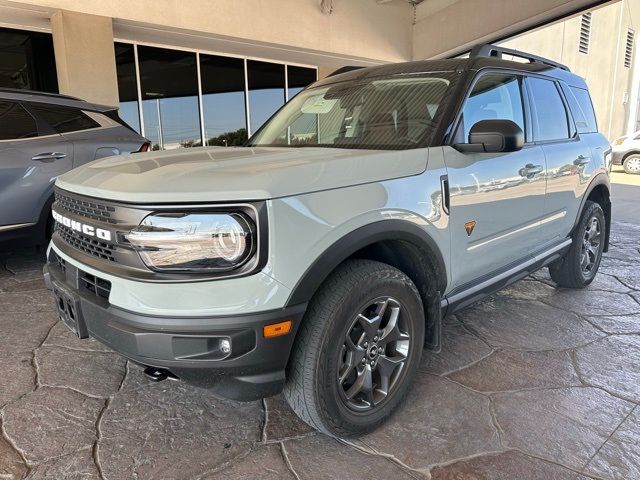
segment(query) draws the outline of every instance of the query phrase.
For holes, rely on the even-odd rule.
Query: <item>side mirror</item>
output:
[[[457,144],[452,146],[461,152],[484,152],[488,153],[511,152],[521,150],[524,144],[524,133],[520,127],[514,122],[510,120],[493,119],[479,121],[473,125],[469,133],[469,143]]]

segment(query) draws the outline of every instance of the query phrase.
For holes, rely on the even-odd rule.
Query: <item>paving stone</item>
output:
[[[52,326],[58,321],[57,314],[52,311],[33,313],[8,313],[0,311],[0,350],[6,353],[30,352],[42,343]],[[0,293],[0,298],[4,295]]]
[[[640,290],[640,268],[638,268],[638,262],[634,265],[612,265],[604,264],[600,267],[600,271],[614,276],[631,289]]]
[[[640,479],[640,407],[636,407],[632,413],[619,427],[585,468],[585,473],[605,478],[626,479]]]
[[[18,453],[0,433],[0,479],[13,480],[19,480],[25,478],[28,472],[28,468],[24,463]]]
[[[248,480],[252,479],[269,480],[295,480],[295,478],[287,466],[282,456],[280,444],[273,444],[271,445],[259,446],[245,455],[233,460],[231,466],[206,478],[223,478],[226,480]]]
[[[631,290],[628,286],[621,282],[613,276],[600,272],[598,273],[592,282],[585,290],[588,291],[598,290],[621,293],[626,293]]]
[[[465,325],[495,347],[501,347],[526,350],[534,350],[565,349],[588,343],[605,335],[574,314],[536,301],[526,302],[495,297],[490,298],[458,314],[458,316]]]
[[[431,480],[511,480],[515,479],[530,480],[587,480],[587,478],[561,466],[554,464],[512,450],[506,452],[484,455],[467,460],[456,462],[449,465],[434,468],[431,472]]]
[[[405,464],[417,469],[425,469],[431,465],[485,452],[497,451],[501,449],[497,432],[492,422],[488,398],[440,377],[420,373],[402,407],[391,420],[374,432],[363,437],[360,441],[376,451],[393,455]]]
[[[28,352],[8,352],[0,349],[0,364],[2,371],[0,378],[0,408],[7,403],[17,399],[22,395],[35,389],[35,371],[32,365],[32,355]]]
[[[602,330],[610,334],[640,334],[640,315],[632,314],[633,315],[609,316],[590,316],[584,317],[590,322]]]
[[[493,394],[493,402],[496,419],[502,430],[505,447],[512,447],[541,458],[545,458],[578,470],[582,468],[620,423],[632,410],[634,404],[612,396],[599,389],[587,387],[568,387],[570,388],[530,390],[512,393]]]
[[[584,381],[594,386],[598,386],[632,401],[640,403],[640,335],[616,335],[599,340],[587,346],[576,350],[576,362],[579,373]]]
[[[382,456],[372,456],[323,435],[318,434],[300,439],[285,442],[285,448],[293,469],[301,480],[326,480],[356,478],[367,479],[372,478],[397,480],[426,477],[413,472],[411,474],[389,459]]]
[[[35,466],[29,476],[29,480],[82,480],[99,479],[100,475],[93,460],[91,449],[89,448],[83,450],[47,461]]]
[[[429,372],[440,375],[462,368],[485,357],[491,353],[492,349],[484,342],[476,336],[471,334],[459,321],[445,323],[443,326],[442,339],[442,349],[440,353],[435,353],[428,350],[423,351],[420,369]]]
[[[36,279],[23,281],[19,281],[14,278],[10,278],[5,281],[0,280],[0,289],[4,292],[28,292],[40,290],[46,290],[46,286],[44,282],[43,278]]]
[[[11,313],[21,314],[26,313],[33,313],[50,310],[54,309],[53,299],[48,290],[43,290],[25,293],[6,292],[0,293],[0,311],[4,315]]]
[[[552,297],[546,301],[551,305],[571,311],[581,315],[615,315],[635,313],[640,313],[640,305],[633,300],[630,296],[623,293],[616,293],[612,292],[588,290],[563,289],[559,291]]]
[[[86,395],[102,397],[109,397],[118,391],[125,373],[125,362],[124,358],[114,353],[93,352],[73,350],[57,347],[44,346],[36,350],[35,358],[38,366],[40,383],[44,385],[67,387],[75,389]]]
[[[104,401],[87,397],[72,390],[43,387],[6,406],[3,411],[4,427],[7,434],[24,453],[27,459],[32,462],[39,462],[57,456],[66,455],[91,446],[96,438],[95,422],[104,405]]]
[[[53,327],[43,345],[64,347],[69,349],[90,351],[105,352],[112,352],[113,350],[92,338],[80,339],[62,322],[58,321]]]
[[[603,255],[603,260],[606,264],[617,263],[615,262],[630,264],[628,265],[635,264],[640,260],[640,254],[637,249],[637,243],[635,247],[631,245],[615,246],[611,246],[608,252]]]
[[[536,280],[526,279],[522,279],[524,280],[518,281],[506,288],[497,292],[495,295],[498,298],[503,298],[527,301],[536,300],[541,300],[553,296],[557,290],[555,286],[551,286],[544,282]]]
[[[582,385],[575,371],[568,353],[548,351],[542,352],[526,352],[505,350],[496,352],[472,366],[448,375],[449,378],[473,389],[484,392],[519,390],[529,388],[575,386]]]
[[[280,440],[302,436],[314,431],[311,427],[299,418],[291,409],[281,394],[277,396],[266,398],[265,402],[267,413],[267,420],[264,432],[267,441]]]
[[[193,478],[202,472],[211,471],[251,449],[252,443],[261,440],[261,428],[264,420],[262,405],[260,401],[243,403],[215,399],[207,390],[191,387],[181,382],[167,381],[155,384],[145,378],[140,368],[133,366],[130,370],[120,391],[113,399],[104,413],[100,423],[101,438],[98,445],[98,454],[105,477],[111,480],[137,478]]]
[[[6,259],[5,268],[10,272],[16,274],[26,272],[40,272],[42,277],[42,269],[46,259],[44,253],[34,252],[32,253],[19,254],[11,256]]]

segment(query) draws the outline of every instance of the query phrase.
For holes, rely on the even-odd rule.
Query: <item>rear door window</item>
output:
[[[18,103],[10,102],[0,101],[0,140],[8,140],[21,139],[35,137],[38,135],[36,120]]]
[[[531,97],[534,141],[551,141],[571,138],[571,130],[567,113],[564,103],[555,82],[548,80],[530,76],[527,80],[528,89]]]
[[[99,123],[92,119],[80,109],[56,106],[48,105],[30,105],[29,108],[39,116],[58,133],[62,134],[85,130],[100,127]]]
[[[458,129],[458,135],[462,135],[462,138],[458,137],[462,142],[468,142],[469,133],[474,124],[482,120],[498,119],[503,120],[510,120],[517,124],[525,132],[524,114],[519,75],[496,73],[490,73],[484,75],[477,81],[464,105]]]

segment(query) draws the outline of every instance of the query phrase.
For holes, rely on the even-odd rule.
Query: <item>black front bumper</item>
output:
[[[216,395],[237,400],[253,400],[277,394],[282,390],[285,380],[285,370],[296,332],[306,308],[305,304],[278,310],[237,316],[219,317],[163,317],[138,314],[115,307],[108,302],[109,282],[86,273],[61,259],[52,250],[44,270],[45,282],[55,296],[61,318],[80,337],[91,336],[136,363],[168,370],[174,376],[191,384],[211,389]],[[291,319],[293,326],[289,334],[269,339],[263,338],[263,326]],[[231,352],[225,353],[221,347],[222,339],[230,340]]]

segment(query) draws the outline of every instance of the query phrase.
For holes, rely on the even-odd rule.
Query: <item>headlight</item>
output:
[[[139,226],[130,231],[125,237],[133,248],[137,250],[143,262],[152,270],[164,271],[215,272],[235,269],[247,261],[255,253],[255,227],[252,220],[242,213],[155,213],[146,217]]]
[[[627,137],[621,137],[617,139],[616,139],[614,143],[614,145],[619,145],[623,144],[626,138]]]

